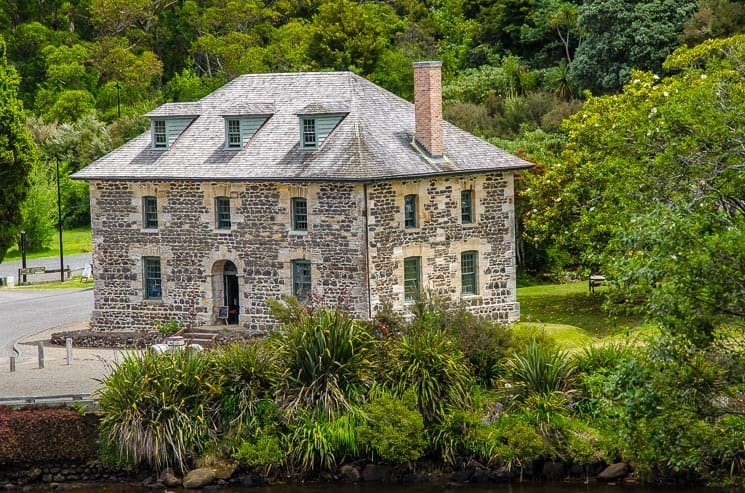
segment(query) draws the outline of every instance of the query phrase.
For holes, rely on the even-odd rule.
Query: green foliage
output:
[[[271,468],[282,465],[286,459],[286,453],[278,436],[261,434],[253,440],[243,442],[240,446],[238,450],[233,456],[241,465],[264,469],[266,475]]]
[[[53,238],[56,228],[57,211],[56,204],[56,189],[50,179],[48,167],[44,163],[37,161],[33,166],[29,178],[30,188],[27,196],[23,203],[21,210],[22,217],[21,230],[26,232],[26,245],[27,251],[37,251],[49,246]],[[17,248],[21,249],[20,235]]]
[[[352,410],[354,405],[371,385],[374,363],[372,359],[374,340],[364,325],[351,319],[348,315],[324,308],[302,311],[274,337],[276,356],[286,371],[286,386],[283,390],[286,408],[293,411],[299,407],[311,409],[332,418],[340,413]]]
[[[101,428],[107,440],[119,446],[121,453],[137,463],[144,461],[157,470],[173,467],[182,471],[188,470],[190,462],[214,440],[215,428],[210,401],[216,390],[207,377],[214,371],[214,361],[209,354],[184,350],[161,353],[128,354],[103,382],[99,394],[99,408],[102,415]]]
[[[17,96],[19,80],[18,74],[5,57],[5,41],[0,36],[0,188],[2,192],[0,196],[0,262],[9,247],[17,242],[22,220],[22,205],[29,189],[29,176],[37,159],[33,143],[26,127],[23,106]]]
[[[166,335],[170,335],[174,334],[183,328],[181,323],[176,320],[172,319],[165,323],[156,323],[156,330],[162,334]]]
[[[367,419],[357,432],[360,445],[372,452],[372,457],[391,462],[400,463],[415,461],[423,455],[427,444],[422,415],[416,409],[416,399],[412,392],[407,392],[400,398],[387,394],[383,394],[363,406],[362,410]]]
[[[524,351],[517,353],[509,360],[508,365],[510,376],[513,381],[523,387],[527,393],[549,394],[555,392],[562,392],[572,389],[572,376],[575,369],[568,353],[549,346],[539,344],[532,342]]]
[[[497,465],[504,464],[510,470],[517,466],[521,469],[527,463],[537,459],[544,454],[545,447],[543,438],[533,425],[527,422],[520,415],[501,415],[488,424],[477,429],[471,442],[470,446],[478,458],[491,465]]]
[[[696,0],[649,0],[641,1],[591,0],[583,3],[579,10],[578,25],[586,37],[578,48],[571,64],[571,74],[584,87],[597,92],[615,92],[631,79],[632,69],[660,72],[663,60],[676,48],[678,36],[683,32],[683,27],[695,11],[697,4]]]
[[[467,407],[470,401],[469,391],[472,381],[464,356],[458,347],[458,343],[442,330],[434,327],[415,329],[410,333],[402,336],[390,349],[391,358],[389,377],[391,386],[399,396],[411,389],[417,397],[417,407],[428,425],[436,424],[442,421],[449,410]]]
[[[359,452],[359,444],[357,432],[362,419],[355,413],[342,414],[332,419],[321,416],[315,416],[306,412],[302,412],[293,424],[289,437],[289,459],[293,468],[302,473],[321,470],[328,471],[334,471],[339,463],[347,456],[355,457]]]

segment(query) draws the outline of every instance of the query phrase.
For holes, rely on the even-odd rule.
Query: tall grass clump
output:
[[[103,437],[111,443],[118,445],[120,454],[138,463],[144,461],[157,470],[172,467],[181,471],[187,471],[191,460],[214,441],[216,430],[213,411],[209,404],[215,389],[208,377],[215,370],[214,360],[209,354],[189,351],[177,351],[158,354],[149,351],[142,354],[130,354],[125,356],[123,362],[113,369],[109,377],[102,381],[98,403],[102,417],[101,426]]]
[[[255,340],[247,343],[232,344],[215,353],[215,373],[212,377],[219,390],[218,410],[224,428],[228,429],[235,435],[240,435],[244,428],[254,425],[257,405],[265,400],[271,400],[271,393],[276,386],[281,373],[270,347],[262,341]]]
[[[391,370],[388,374],[389,384],[396,394],[401,396],[411,388],[416,396],[418,409],[428,424],[439,424],[450,409],[467,407],[470,402],[469,390],[473,382],[463,354],[460,350],[458,342],[441,330],[434,328],[413,329],[393,344],[390,351],[391,360]]]
[[[343,313],[324,308],[302,312],[295,316],[275,335],[273,347],[279,362],[286,370],[283,385],[279,392],[283,407],[292,415],[300,408],[315,410],[330,419],[340,414],[353,411],[355,405],[371,386],[375,367],[374,359],[375,341],[366,327]]]
[[[547,394],[555,392],[561,392],[569,390],[572,384],[572,378],[575,369],[570,356],[567,352],[553,347],[532,342],[523,352],[517,353],[509,360],[507,365],[513,382],[518,384],[529,394]]]

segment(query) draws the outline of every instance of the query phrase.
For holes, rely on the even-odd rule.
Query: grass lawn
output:
[[[524,331],[539,330],[554,333],[557,341],[565,341],[567,346],[588,344],[593,339],[623,332],[631,328],[639,327],[641,321],[629,317],[610,320],[602,310],[602,288],[597,288],[595,294],[589,293],[587,282],[533,286],[517,289],[517,295],[521,312],[521,322],[515,329]]]
[[[91,232],[89,227],[63,230],[63,254],[68,255],[90,252],[92,244],[91,239]],[[45,249],[33,252],[27,252],[27,258],[30,259],[59,256],[59,248],[58,233],[56,233],[50,247]],[[15,261],[21,259],[21,253],[17,246],[13,246],[7,252],[3,260],[5,262]]]
[[[58,281],[56,282],[33,284],[32,285],[16,286],[15,289],[32,289],[36,290],[41,289],[73,288],[93,288],[93,281],[89,280],[83,281],[80,275],[74,276],[70,280],[63,282]]]

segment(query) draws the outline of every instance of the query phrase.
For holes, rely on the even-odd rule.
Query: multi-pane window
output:
[[[157,198],[154,196],[144,196],[143,199],[143,225],[144,229],[158,229],[158,221]]]
[[[470,190],[462,190],[461,193],[461,222],[464,224],[469,224],[473,222],[473,192]]]
[[[298,231],[307,231],[308,227],[307,204],[307,200],[304,198],[297,197],[292,199],[292,229]]]
[[[222,196],[215,199],[216,225],[216,229],[231,229],[230,205],[230,201],[229,197]]]
[[[405,302],[413,302],[419,297],[421,281],[420,276],[420,257],[406,257],[404,260],[404,296]]]
[[[478,260],[478,255],[476,251],[467,251],[461,253],[461,283],[462,287],[461,292],[462,295],[474,295],[478,294],[477,282]]]
[[[160,257],[143,257],[144,292],[144,299],[158,300],[162,298],[161,262]]]
[[[313,118],[301,118],[302,130],[302,147],[308,149],[316,148],[318,144],[317,132],[316,125],[316,120]]]
[[[311,292],[311,265],[309,260],[293,260],[292,263],[293,289],[293,295],[301,302],[307,302]]]
[[[167,148],[167,141],[166,124],[165,120],[153,120],[153,147],[158,148]]]
[[[413,194],[409,194],[404,197],[404,224],[405,228],[417,228],[417,195]]]
[[[227,119],[227,144],[229,148],[238,148],[242,146],[242,142],[240,126],[240,120],[236,119]]]

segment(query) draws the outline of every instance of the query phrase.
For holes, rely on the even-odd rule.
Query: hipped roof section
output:
[[[195,103],[167,103],[145,115],[151,118],[190,117],[195,119],[167,150],[152,149],[150,131],[144,133],[74,174],[72,178],[86,180],[186,180],[315,181],[373,181],[480,172],[526,169],[532,165],[448,123],[443,123],[445,159],[431,159],[412,143],[414,132],[414,105],[350,72],[324,72],[319,73],[252,74],[239,77]],[[347,113],[319,149],[310,150],[301,148],[298,115],[326,113]],[[225,149],[224,116],[272,115],[240,151]]]

